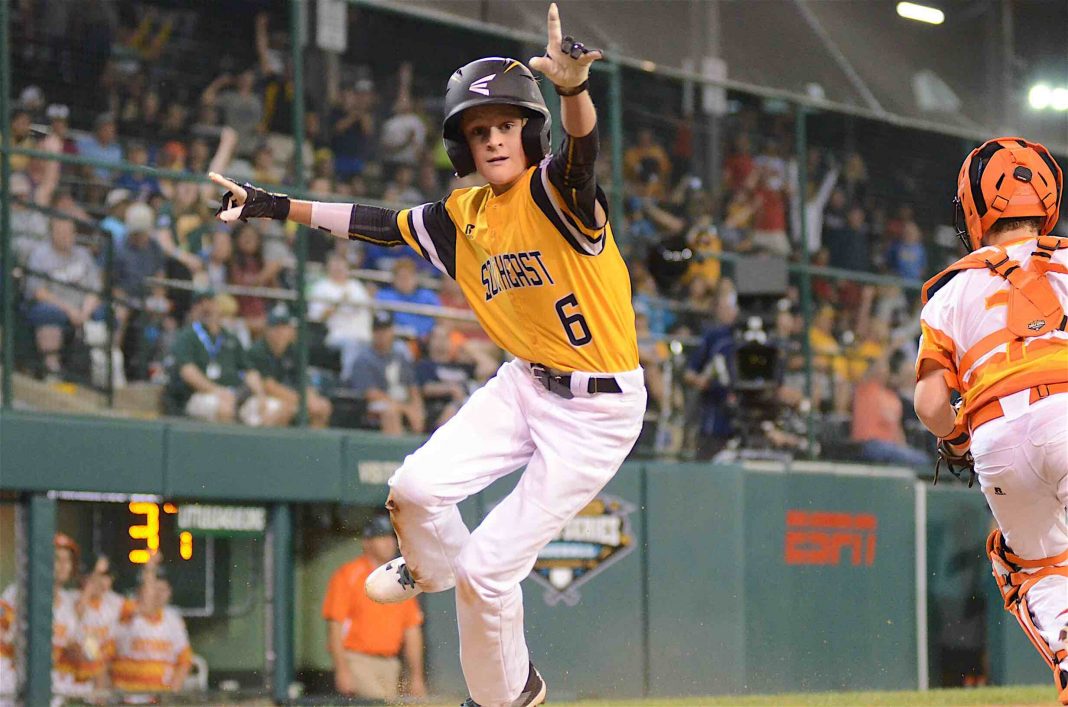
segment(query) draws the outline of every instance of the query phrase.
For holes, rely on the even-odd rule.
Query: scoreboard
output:
[[[152,556],[161,553],[160,569],[173,587],[172,604],[188,617],[207,617],[225,614],[230,610],[230,587],[234,572],[242,573],[245,585],[262,576],[265,509],[255,507],[187,505],[150,496],[121,496],[109,494],[58,494],[61,501],[78,501],[60,504],[59,529],[75,538],[82,548],[81,571],[90,571],[96,557],[102,554],[110,558],[116,591],[127,595],[136,589],[142,569]]]

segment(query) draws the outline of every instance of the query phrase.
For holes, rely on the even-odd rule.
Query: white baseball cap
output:
[[[142,202],[135,202],[128,207],[125,216],[125,223],[128,233],[137,233],[150,231],[154,225],[155,215],[152,208],[148,205]]]

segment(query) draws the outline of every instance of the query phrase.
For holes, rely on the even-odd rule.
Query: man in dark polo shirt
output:
[[[357,358],[352,367],[350,385],[357,394],[363,395],[367,402],[368,413],[373,422],[377,422],[382,432],[388,435],[400,435],[405,431],[405,421],[412,434],[423,434],[425,427],[425,413],[422,399],[412,365],[405,357],[396,351],[393,319],[389,311],[379,311],[374,313],[371,345]]]
[[[294,344],[296,340],[296,320],[285,305],[280,304],[270,311],[264,338],[254,344],[249,351],[249,363],[262,377],[267,395],[281,401],[284,409],[292,419],[299,407],[298,387],[299,381],[297,355]],[[312,386],[308,386],[306,393],[309,425],[313,427],[328,427],[332,409],[330,401],[318,393]]]
[[[427,418],[435,430],[455,414],[476,386],[474,378],[475,368],[473,364],[461,362],[452,350],[447,325],[438,323],[431,331],[427,343],[427,351],[425,356],[415,364],[415,375],[425,404]]]
[[[192,324],[178,332],[167,360],[169,379],[164,397],[166,412],[214,422],[233,422],[236,417],[249,426],[280,426],[288,423],[281,401],[267,396],[260,373],[249,367],[246,353],[237,338],[221,327],[221,315],[213,292],[207,291],[195,294]]]

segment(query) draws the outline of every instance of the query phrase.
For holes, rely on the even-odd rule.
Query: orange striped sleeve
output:
[[[916,366],[917,381],[924,361],[930,361],[951,373],[953,377],[957,378],[957,370],[955,362],[956,346],[949,335],[921,320],[921,335],[920,349],[917,357]]]

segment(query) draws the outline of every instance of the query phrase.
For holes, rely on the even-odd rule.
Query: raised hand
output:
[[[530,58],[529,65],[546,76],[552,83],[562,89],[570,89],[581,85],[588,79],[589,67],[595,61],[604,57],[599,49],[588,49],[570,37],[563,37],[557,4],[551,3],[548,11],[547,26],[548,40],[544,56]]]
[[[291,203],[287,195],[267,192],[250,184],[239,185],[217,173],[211,172],[208,177],[216,184],[227,189],[221,200],[221,205],[215,215],[224,222],[232,222],[238,220],[245,221],[249,218],[270,218],[278,220],[285,220],[289,214]]]

